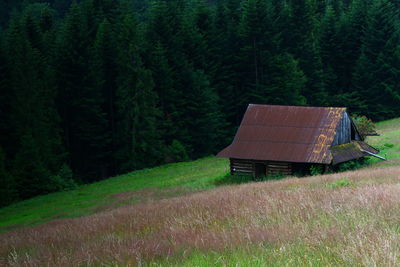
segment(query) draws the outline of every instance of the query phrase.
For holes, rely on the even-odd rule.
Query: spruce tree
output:
[[[11,151],[13,146],[15,146],[15,142],[13,142],[11,127],[11,117],[10,115],[11,111],[12,95],[13,95],[11,87],[8,85],[10,76],[9,69],[10,65],[7,61],[6,53],[4,45],[4,39],[3,35],[4,33],[0,30],[0,104],[0,132],[2,133],[0,136],[0,144],[7,152]]]
[[[218,97],[211,85],[207,76],[202,69],[192,72],[190,91],[188,89],[186,100],[187,107],[186,110],[187,123],[188,131],[192,140],[189,145],[192,149],[191,157],[195,158],[209,155],[218,151],[216,147],[220,141],[223,134],[223,123],[221,113],[218,104]]]
[[[50,82],[52,77],[49,75],[46,59],[42,49],[43,37],[38,24],[38,18],[33,15],[28,7],[21,17],[15,17],[9,30],[6,45],[9,65],[9,86],[13,88],[11,100],[10,117],[10,127],[9,131],[13,131],[13,138],[9,140],[15,145],[8,151],[14,158],[12,168],[12,174],[15,178],[18,188],[19,195],[23,198],[31,197],[39,194],[57,190],[61,187],[52,181],[52,177],[59,171],[63,158],[63,152],[54,101],[55,89]],[[36,183],[31,183],[32,178]]]
[[[369,0],[354,0],[351,4],[348,11],[341,16],[338,22],[337,31],[335,38],[337,45],[337,53],[335,53],[337,82],[337,95],[341,98],[345,97],[345,99],[339,100],[344,106],[353,103],[353,104],[358,102],[356,101],[358,92],[352,90],[352,77],[356,63],[361,53],[361,41],[363,34],[363,29],[366,19],[366,13],[369,8]]]
[[[103,99],[101,107],[101,112],[105,114],[106,125],[102,139],[103,144],[99,155],[99,159],[104,169],[105,177],[115,173],[116,165],[113,155],[116,149],[117,136],[116,129],[116,98],[118,67],[117,62],[118,50],[112,26],[106,18],[104,21],[99,25],[95,41],[92,50],[91,77],[93,85],[93,89],[99,94],[101,99]]]
[[[146,47],[150,47],[147,60],[147,65],[154,74],[154,78],[155,90],[160,97],[160,101],[165,122],[163,126],[164,139],[167,145],[171,145],[174,139],[182,143],[190,139],[185,122],[185,108],[184,93],[187,87],[190,83],[190,77],[187,73],[190,66],[189,60],[185,53],[183,46],[185,41],[182,34],[183,22],[182,8],[180,1],[157,1],[150,7],[149,16],[149,21],[147,25],[145,34],[147,43]],[[159,76],[155,74],[162,72],[167,76]],[[158,59],[160,59],[162,65],[159,65]]]
[[[299,62],[301,69],[307,77],[307,81],[304,93],[307,99],[308,104],[318,106],[326,105],[327,97],[326,90],[323,78],[323,72],[319,45],[316,36],[316,0],[294,0],[290,2],[290,12],[289,23],[287,24],[285,36],[288,38],[284,43],[288,46],[288,50]]]
[[[367,19],[362,41],[362,52],[355,69],[353,81],[354,89],[359,92],[365,100],[367,106],[365,110],[361,110],[365,114],[375,120],[380,120],[394,117],[399,115],[400,95],[399,78],[400,80],[400,68],[399,47],[400,37],[398,29],[398,23],[399,19],[398,14],[393,4],[387,0],[377,0],[371,6],[367,15]]]
[[[271,65],[269,75],[271,76],[271,80],[268,88],[266,92],[266,99],[267,103],[271,104],[286,105],[306,105],[306,98],[302,94],[306,85],[307,79],[302,71],[299,66],[298,62],[294,59],[292,55],[288,54],[282,54],[284,55],[279,55],[272,58],[270,63]]]
[[[104,167],[104,156],[105,148],[109,146],[109,135],[107,131],[107,122],[106,115],[102,108],[105,102],[103,95],[93,85],[90,75],[91,67],[90,69],[91,56],[90,49],[93,41],[90,37],[87,24],[87,19],[84,15],[81,8],[77,4],[73,4],[62,28],[61,34],[58,46],[57,71],[57,82],[59,93],[58,104],[63,123],[63,129],[65,133],[65,141],[67,149],[70,155],[70,160],[73,171],[79,174],[84,181],[91,181],[106,177],[107,173],[106,165]]]
[[[220,105],[229,126],[228,132],[230,136],[234,135],[238,125],[239,125],[247,105],[243,105],[243,103],[238,103],[238,99],[241,99],[240,82],[242,78],[239,71],[240,63],[237,56],[240,52],[240,40],[238,30],[238,26],[240,22],[240,2],[236,0],[229,0],[227,1],[222,1],[217,3],[215,23],[214,55],[217,72],[214,79],[214,85],[217,93],[220,99]],[[228,143],[232,140],[226,141]]]
[[[195,11],[188,10],[184,17],[183,15],[181,30],[179,34],[182,41],[182,49],[187,59],[189,64],[195,68],[200,69],[208,69],[209,63],[211,66],[211,62],[207,61],[207,58],[209,58],[209,54],[208,45],[204,36],[207,30],[198,28],[198,24],[201,21],[196,21],[196,15]],[[208,27],[204,25],[200,25],[203,27]]]
[[[2,148],[0,146],[0,207],[2,207],[10,204],[18,199],[18,195],[16,185],[14,178],[8,171],[6,167],[6,159],[5,154]]]
[[[86,20],[87,24],[87,33],[91,39],[95,39],[100,25],[105,19],[112,24],[116,23],[118,18],[119,8],[119,1],[109,0],[88,0],[84,1],[80,4],[81,8],[81,11]]]
[[[269,61],[272,54],[276,53],[276,37],[271,33],[273,19],[270,13],[272,7],[265,5],[267,1],[257,0],[246,0],[243,4],[242,16],[239,28],[241,50],[239,56],[240,64],[240,72],[243,76],[241,80],[240,88],[243,94],[239,101],[242,101],[241,105],[245,106],[249,103],[265,103],[265,89],[267,82],[267,71],[268,67],[266,65]]]
[[[329,105],[338,106],[343,105],[343,103],[334,102],[337,100],[336,95],[342,92],[342,88],[337,88],[337,79],[336,68],[337,64],[335,55],[339,54],[337,50],[338,45],[336,39],[336,24],[337,18],[334,10],[331,6],[327,6],[323,17],[320,25],[319,40],[321,51],[321,60],[322,62],[324,83],[327,89],[327,93],[331,96],[328,101]]]
[[[193,11],[187,11],[187,14],[182,21],[181,37],[183,50],[187,59],[187,65],[184,70],[187,74],[183,74],[183,81],[186,85],[183,89],[182,102],[181,100],[183,118],[182,122],[187,131],[187,137],[182,140],[187,147],[191,148],[191,157],[195,158],[213,153],[217,145],[223,138],[223,129],[224,121],[219,106],[217,95],[211,83],[211,71],[214,67],[214,62],[206,60],[211,57],[209,55],[209,43],[206,42],[205,35],[211,36],[210,25],[207,26],[203,24],[201,30],[197,24],[201,22],[195,20],[197,9]],[[204,9],[202,15],[206,15]]]
[[[125,14],[122,19],[122,23],[119,28],[118,39],[118,67],[117,112],[118,150],[116,156],[118,163],[120,172],[124,172],[156,165],[162,159],[164,151],[164,146],[162,142],[159,129],[160,112],[157,106],[157,96],[154,90],[154,84],[150,71],[144,67],[141,54],[142,38],[137,26],[136,19],[129,14]]]

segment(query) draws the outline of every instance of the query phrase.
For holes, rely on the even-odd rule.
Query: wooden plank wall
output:
[[[231,157],[230,162],[230,166],[231,174],[238,174],[249,175],[253,175],[254,169],[254,161],[249,160],[233,159]]]
[[[230,170],[232,175],[235,174],[251,175],[254,176],[255,174],[255,164],[265,164],[266,168],[266,175],[277,175],[281,174],[286,175],[291,175],[292,173],[292,164],[288,162],[257,161],[237,159],[230,159]]]
[[[279,174],[286,175],[291,175],[292,173],[292,164],[287,162],[267,162],[266,167],[267,167],[266,169],[267,175],[281,175]]]
[[[340,122],[336,130],[336,134],[333,142],[332,145],[338,145],[347,143],[351,142],[351,121],[349,115],[345,112],[343,117]]]

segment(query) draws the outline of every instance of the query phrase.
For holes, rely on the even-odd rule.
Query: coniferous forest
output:
[[[213,154],[230,142],[249,103],[348,107],[352,113],[365,115],[376,121],[400,116],[400,77],[399,0],[218,0],[212,1],[190,0],[119,0],[51,0],[0,1],[0,206],[41,194],[72,188],[77,184],[94,182],[114,175],[171,162],[193,159]]]

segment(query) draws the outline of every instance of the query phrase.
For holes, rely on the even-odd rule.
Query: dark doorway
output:
[[[262,176],[266,176],[266,165],[262,163],[256,163],[255,166],[255,178],[262,177]]]

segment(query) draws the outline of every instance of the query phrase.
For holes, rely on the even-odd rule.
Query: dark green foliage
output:
[[[91,79],[91,72],[90,57],[91,59],[90,47],[93,43],[89,35],[88,22],[79,6],[75,4],[71,8],[61,32],[60,42],[58,46],[57,73],[57,77],[59,93],[59,103],[65,136],[66,147],[71,155],[71,166],[78,173],[82,175],[84,181],[91,181],[107,177],[107,166],[104,165],[107,151],[110,141],[110,134],[107,130],[107,121],[106,114],[103,109],[105,103],[105,99],[101,90],[96,90],[99,85]]]
[[[37,143],[31,134],[21,135],[18,154],[17,152],[13,165],[14,172],[12,173],[16,180],[19,196],[23,199],[32,197],[42,193],[48,193],[50,190],[49,185],[51,174],[48,169],[44,165],[43,160]]]
[[[353,160],[339,164],[335,166],[334,165],[334,170],[340,172],[355,170],[369,165],[370,163],[368,159],[369,158],[358,158],[360,159]]]
[[[388,148],[392,148],[396,145],[393,144],[385,143],[384,146]]]
[[[254,178],[250,175],[236,175],[226,174],[226,175],[219,179],[215,181],[215,184],[218,185],[224,185],[239,184],[248,183],[254,181]]]
[[[212,57],[215,66],[216,72],[213,79],[216,90],[220,98],[220,104],[221,108],[224,112],[227,122],[230,126],[228,131],[229,135],[233,136],[239,124],[246,107],[241,100],[243,96],[240,92],[248,93],[238,89],[242,77],[238,75],[239,64],[237,56],[240,51],[239,36],[237,26],[240,22],[240,8],[239,10],[240,1],[236,0],[229,0],[217,3],[216,18],[215,17],[214,49]],[[227,143],[231,141],[230,139]]]
[[[359,92],[352,90],[353,74],[356,63],[361,51],[361,41],[363,34],[363,26],[365,23],[367,9],[370,1],[358,0],[353,0],[349,9],[345,15],[342,15],[337,23],[337,28],[335,37],[337,44],[337,53],[335,54],[336,62],[334,68],[337,77],[336,81],[337,85],[337,90],[329,90],[338,97],[337,103],[333,102],[334,105],[339,105],[340,101],[344,102],[343,106],[348,106],[353,107],[358,110],[365,109],[360,102],[363,98]],[[340,14],[336,14],[338,17]]]
[[[241,106],[245,106],[249,103],[265,103],[267,100],[267,91],[273,83],[271,80],[271,73],[276,69],[271,65],[277,55],[278,51],[277,47],[279,39],[274,31],[274,9],[269,5],[268,1],[258,0],[249,0],[243,2],[243,14],[239,26],[240,46],[239,63],[240,67],[239,71],[243,75],[239,85],[243,94],[239,101]]]
[[[154,90],[154,82],[150,71],[146,69],[142,62],[142,52],[141,45],[143,41],[137,22],[133,16],[129,14],[123,16],[118,35],[119,51],[118,58],[119,64],[118,86],[116,94],[117,100],[117,130],[118,138],[117,147],[115,153],[118,162],[119,170],[123,172],[146,167],[153,166],[161,162],[164,147],[161,139],[160,124],[160,111],[157,105],[157,96]]]
[[[167,163],[174,162],[178,162],[185,161],[189,160],[189,157],[185,147],[178,141],[177,140],[173,140],[171,145],[167,147],[166,155],[165,160]]]
[[[7,170],[5,164],[6,161],[5,154],[2,148],[0,146],[0,186],[1,184],[0,191],[0,207],[7,205],[13,202],[18,199],[18,193],[16,185],[14,178]]]
[[[77,184],[73,178],[73,173],[71,169],[67,164],[63,164],[60,169],[58,173],[52,177],[51,178],[51,182],[53,183],[54,189],[53,191],[71,190],[76,188]]]
[[[4,42],[1,30],[0,32],[0,104],[0,133],[1,131],[0,138],[0,144],[2,144],[4,150],[8,151],[12,149],[10,142],[6,142],[12,137],[12,132],[8,130],[11,125],[11,115],[10,117],[12,95],[12,91],[9,85],[10,80],[9,73],[9,69],[10,65],[8,63],[8,59],[6,56],[6,52],[4,48]]]
[[[313,164],[312,166],[311,164],[310,170],[310,174],[314,176],[315,175],[320,175],[322,174],[324,170],[324,166],[322,165],[317,164]]]
[[[316,22],[318,14],[316,12],[316,0],[292,0],[289,10],[290,10],[288,20],[289,22],[286,27],[285,32],[286,39],[284,43],[288,45],[288,51],[293,54],[295,58],[299,60],[299,64],[301,69],[307,77],[307,81],[303,95],[307,97],[307,103],[314,106],[323,106],[327,104],[327,94],[323,76],[322,62],[320,52],[320,46],[317,37],[317,26]]]
[[[395,116],[399,113],[400,97],[399,77],[400,73],[400,62],[399,45],[400,41],[398,12],[392,3],[387,0],[380,0],[373,2],[368,12],[362,40],[361,54],[355,68],[354,75],[354,89],[360,91],[365,98],[365,103],[369,108],[365,111],[365,115],[377,120]]]
[[[104,133],[102,137],[102,147],[99,148],[98,156],[99,164],[103,170],[103,176],[106,177],[112,174],[114,174],[117,167],[112,152],[115,151],[117,142],[116,121],[116,95],[117,85],[118,65],[117,60],[118,52],[116,39],[111,24],[105,18],[98,28],[92,51],[91,74],[92,87],[99,93],[98,99],[103,99],[101,102],[100,109],[104,116],[105,125],[104,126]]]
[[[58,185],[54,184],[51,178],[58,170],[64,157],[64,151],[62,147],[60,132],[55,104],[55,88],[52,82],[52,76],[48,66],[48,62],[44,54],[46,45],[45,40],[47,28],[42,32],[40,25],[41,18],[36,11],[37,6],[28,6],[20,17],[13,18],[8,32],[5,45],[9,63],[7,84],[10,88],[9,103],[9,116],[6,120],[9,134],[8,139],[4,140],[6,151],[10,159],[6,164],[12,168],[11,172],[16,181],[19,197],[28,198],[46,192],[56,191]]]
[[[40,194],[53,192],[73,188],[75,184],[72,180],[71,174],[67,175],[64,175],[65,171],[62,166],[58,174],[52,176],[52,174],[45,164],[44,154],[40,153],[40,149],[32,134],[27,133],[21,137],[20,149],[15,158],[13,165],[13,175],[15,179],[19,197],[23,199],[29,198]]]
[[[374,134],[376,134],[376,126],[374,122],[373,122],[365,116],[359,116],[355,115],[351,117],[354,123],[355,123],[358,131],[363,138],[364,138],[369,135]]]
[[[184,90],[189,89],[186,83],[190,83],[189,70],[190,66],[182,48],[183,40],[179,35],[182,25],[182,17],[179,9],[174,6],[180,1],[156,1],[151,7],[149,11],[149,21],[146,27],[145,35],[147,44],[146,49],[146,60],[150,70],[153,74],[154,82],[154,90],[158,94],[162,117],[161,124],[163,135],[163,140],[169,146],[174,138],[182,142],[187,135],[187,129],[184,124],[184,115],[182,112],[185,104],[184,97]]]
[[[306,98],[302,94],[306,85],[307,79],[303,72],[301,70],[299,66],[297,61],[289,54],[282,54],[274,57],[271,61],[271,72],[269,73],[270,79],[270,86],[266,89],[267,94],[265,98],[265,103],[285,105],[306,105]]]
[[[336,58],[332,56],[338,54],[338,44],[336,38],[336,22],[338,18],[334,10],[331,6],[327,6],[323,17],[321,21],[320,28],[320,39],[319,37],[321,59],[322,63],[323,73],[323,77],[324,83],[331,93],[335,93],[339,89],[337,83],[337,72],[335,68],[337,66],[336,62]],[[330,103],[339,105],[342,103],[332,103],[335,101],[328,101]]]
[[[211,85],[206,74],[202,71],[197,71],[192,73],[190,91],[187,91],[186,98],[186,108],[185,108],[187,119],[186,125],[191,140],[187,140],[188,147],[192,150],[191,153],[192,157],[196,157],[207,156],[214,152],[219,140],[220,128],[222,126],[221,119],[221,112],[218,107],[218,97]]]
[[[91,182],[123,172],[149,167],[166,162],[183,161],[215,153],[230,142],[249,103],[289,105],[346,106],[355,114],[364,114],[375,121],[400,116],[400,67],[399,2],[391,0],[338,0],[328,1],[306,0],[220,0],[216,1],[170,0],[141,1],[135,0],[48,0],[0,1],[0,145],[4,151],[0,159],[0,173],[3,184],[1,206],[9,203],[17,197],[25,198],[40,194],[74,187],[76,182]]]

